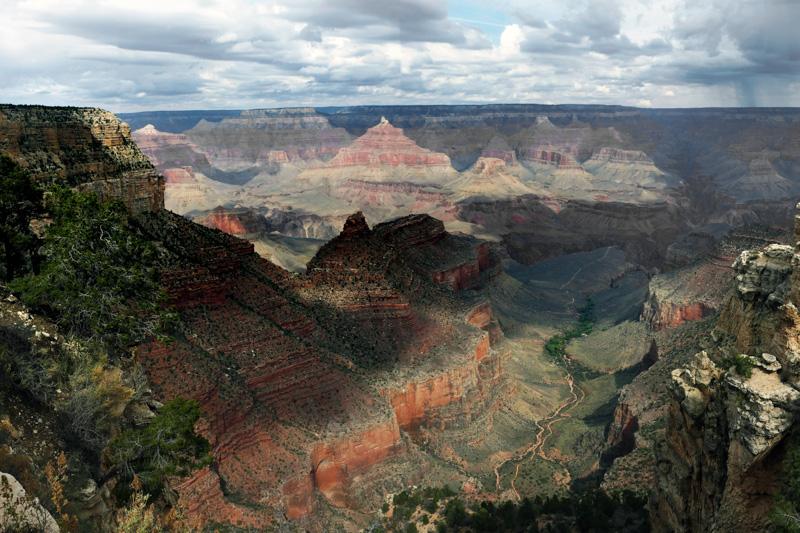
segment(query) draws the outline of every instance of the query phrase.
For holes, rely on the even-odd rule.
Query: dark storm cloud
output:
[[[520,14],[520,19],[529,29],[526,40],[522,44],[522,51],[534,53],[576,56],[590,52],[594,52],[610,56],[631,58],[642,55],[651,56],[668,53],[672,48],[669,42],[662,38],[653,39],[643,45],[637,45],[622,33],[621,21],[624,17],[619,0],[583,1],[565,16],[551,21],[543,22],[536,18],[532,19],[533,24],[529,24],[530,17]]]
[[[800,2],[793,0],[726,0],[713,3],[712,9],[705,6],[698,9],[695,4],[686,4],[687,11],[678,20],[683,23],[673,31],[674,38],[684,49],[705,51],[707,57],[697,61],[680,61],[652,69],[661,77],[703,85],[715,85],[726,84],[733,88],[741,105],[749,106],[765,104],[759,94],[772,94],[777,86],[800,82],[800,40],[796,23],[800,20]],[[738,55],[724,54],[722,48],[726,37]]]

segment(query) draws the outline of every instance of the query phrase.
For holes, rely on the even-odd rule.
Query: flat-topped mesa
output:
[[[654,166],[654,162],[645,152],[637,150],[626,150],[617,148],[603,147],[593,153],[590,160],[595,161],[604,161],[616,163],[621,163],[634,164],[646,166]]]
[[[419,146],[404,134],[403,130],[392,125],[383,117],[379,124],[369,129],[349,146],[342,148],[332,160],[328,162],[327,167],[372,166],[400,166],[423,167],[450,167],[450,159],[446,154],[434,152]]]
[[[101,198],[121,200],[133,213],[154,211],[164,207],[164,182],[151,163],[133,142],[128,126],[108,111],[92,108],[79,108],[0,105],[0,154],[8,155],[29,172],[35,180],[42,182],[60,182],[97,193]]]

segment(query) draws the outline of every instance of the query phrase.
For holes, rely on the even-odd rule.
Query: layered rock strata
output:
[[[200,429],[213,445],[214,464],[176,486],[186,510],[205,523],[237,523],[252,527],[296,521],[317,530],[315,519],[329,507],[366,511],[380,504],[374,497],[363,499],[365,478],[393,463],[400,488],[409,481],[418,467],[409,462],[403,434],[419,429],[461,426],[490,404],[502,379],[500,360],[491,346],[491,338],[502,339],[493,319],[466,319],[468,307],[452,302],[452,290],[437,286],[434,275],[444,258],[471,261],[487,270],[494,263],[490,249],[481,253],[479,241],[447,234],[440,222],[425,216],[407,218],[369,228],[361,213],[348,218],[340,235],[322,248],[309,264],[307,275],[295,277],[254,255],[252,245],[227,234],[198,226],[166,211],[143,222],[147,231],[170,252],[174,266],[163,273],[162,280],[185,325],[185,335],[168,346],[156,343],[140,348],[139,357],[162,396],[197,398],[205,412]],[[219,211],[212,222],[233,231],[240,229],[227,212]],[[425,263],[429,248],[444,250]],[[388,379],[384,366],[395,368]]]
[[[132,212],[156,211],[164,205],[164,183],[162,178],[132,140],[130,129],[110,112],[91,108],[79,108],[0,105],[0,152],[11,157],[30,173],[33,179],[42,182],[58,182],[95,192],[102,198],[122,200]]]

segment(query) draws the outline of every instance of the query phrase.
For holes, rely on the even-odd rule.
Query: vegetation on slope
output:
[[[0,155],[0,280],[9,280],[21,274],[34,269],[38,239],[31,228],[31,221],[40,211],[42,195],[41,190],[34,186],[23,171],[8,157]]]
[[[413,532],[432,526],[436,532],[498,532],[579,531],[586,532],[617,531],[647,531],[648,527],[644,498],[627,491],[611,496],[600,490],[591,490],[560,496],[525,498],[518,502],[505,501],[498,504],[488,501],[467,503],[447,488],[418,488],[401,492],[393,497],[392,505],[385,504],[383,511],[386,516],[372,531]]]
[[[142,489],[150,495],[156,497],[161,494],[168,476],[185,476],[195,469],[209,464],[209,443],[194,433],[194,426],[201,414],[197,402],[178,398],[169,401],[161,408],[155,418],[146,427],[126,429],[112,440],[108,447],[107,455],[114,466],[112,471],[118,474],[119,480],[127,482],[117,487],[127,488],[136,476],[140,480]]]
[[[545,345],[545,351],[559,363],[563,361],[566,354],[566,348],[570,340],[592,333],[594,322],[594,303],[592,299],[588,298],[585,304],[579,311],[579,316],[578,323],[574,326],[550,338]]]
[[[98,342],[113,352],[122,350],[163,332],[171,316],[163,310],[162,296],[157,277],[157,254],[155,246],[141,236],[131,224],[124,206],[117,202],[101,202],[95,195],[57,186],[50,189],[45,196],[45,207],[52,220],[46,228],[40,253],[44,261],[39,272],[32,272],[11,282],[11,287],[27,305],[53,318],[63,332],[91,342]]]
[[[76,528],[69,494],[80,486],[67,487],[67,473],[96,478],[100,485],[114,477],[119,504],[123,506],[133,491],[133,504],[140,507],[150,501],[160,507],[169,506],[162,496],[168,477],[184,475],[207,462],[208,443],[193,432],[200,413],[198,403],[175,398],[148,416],[133,416],[127,407],[137,403],[141,415],[149,389],[146,377],[134,361],[131,348],[156,336],[163,338],[175,324],[175,315],[166,309],[158,277],[160,262],[157,247],[142,234],[121,203],[100,201],[95,195],[57,186],[41,191],[29,180],[25,172],[5,157],[0,162],[0,279],[28,308],[22,307],[1,284],[0,296],[6,299],[0,333],[0,392],[4,399],[16,394],[23,399],[22,406],[51,420],[64,444],[48,443],[71,458],[47,467],[22,454],[26,446],[6,415],[0,418],[11,429],[0,431],[0,471],[11,472],[51,510],[64,531]],[[119,517],[120,526],[133,518],[125,511]],[[145,506],[145,515],[153,510]]]

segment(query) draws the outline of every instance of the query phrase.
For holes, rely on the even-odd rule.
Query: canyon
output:
[[[641,110],[616,106],[530,106],[300,108],[230,112],[154,112],[122,116],[95,109],[0,106],[0,149],[41,183],[62,183],[124,202],[137,229],[163,255],[159,276],[169,307],[178,314],[182,330],[170,340],[151,339],[134,349],[155,399],[196,399],[203,413],[194,429],[210,442],[212,460],[200,469],[169,482],[179,508],[203,527],[304,530],[365,529],[379,523],[383,504],[410,487],[447,485],[472,502],[493,502],[568,493],[587,487],[644,494],[655,531],[752,530],[766,526],[797,404],[797,260],[794,200],[798,187],[800,113],[790,110]],[[753,374],[744,377],[728,364],[730,355],[748,357]],[[563,354],[551,344],[564,335]]]
[[[292,229],[275,229],[274,233],[293,238],[330,239],[350,213],[360,210],[374,223],[422,211],[443,221],[448,229],[503,243],[512,258],[528,263],[548,256],[554,244],[560,252],[585,250],[599,237],[601,245],[613,243],[613,237],[601,235],[606,227],[646,264],[663,264],[673,243],[700,231],[717,241],[726,230],[745,225],[787,226],[791,219],[791,200],[797,193],[797,145],[789,140],[797,133],[798,117],[794,110],[646,110],[608,106],[487,105],[483,106],[368,106],[348,108],[255,110],[203,118],[203,112],[159,112],[121,115],[135,129],[133,137],[166,177],[167,207],[183,215],[202,217],[214,208],[249,209],[269,219],[277,212],[283,219],[321,217],[326,228],[307,236]],[[553,236],[548,238],[530,236],[531,221],[541,219]],[[600,234],[586,242],[575,233],[577,225]],[[652,222],[633,221],[642,217]]]

